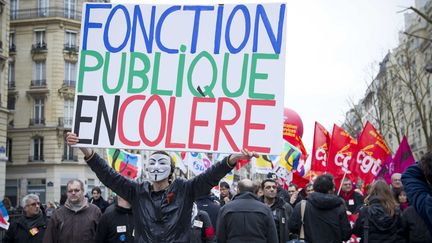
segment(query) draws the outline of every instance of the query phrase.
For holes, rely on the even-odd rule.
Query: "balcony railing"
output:
[[[72,127],[72,123],[73,119],[71,118],[59,117],[58,120],[59,127],[65,127],[70,128]]]
[[[74,155],[64,155],[63,153],[62,157],[62,161],[78,161],[78,156]]]
[[[26,9],[12,10],[11,8],[10,14],[11,20],[18,20],[27,19],[38,18],[55,17],[59,17],[71,19],[80,20],[81,18],[81,13],[75,10],[66,8],[51,7],[49,8],[44,8]]]
[[[32,45],[32,52],[36,52],[47,51],[47,44],[44,42],[40,43],[37,43]]]
[[[75,87],[76,83],[76,81],[74,80],[63,80],[63,86],[66,87]]]
[[[45,119],[43,118],[31,118],[29,124],[32,125],[45,125]]]
[[[8,89],[10,90],[15,89],[16,85],[15,86],[15,81],[8,81]]]
[[[42,87],[46,87],[46,81],[45,79],[42,79],[38,80],[31,80],[31,87],[34,88]]]
[[[12,44],[9,45],[9,52],[16,52],[16,45],[12,43]]]
[[[44,161],[43,156],[44,155],[39,155],[37,156],[29,156],[29,162],[31,162]]]
[[[64,50],[70,52],[78,52],[79,50],[78,46],[73,44],[67,43],[68,44],[64,44]]]

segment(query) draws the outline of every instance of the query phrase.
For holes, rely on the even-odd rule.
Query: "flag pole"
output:
[[[342,185],[347,173],[347,169],[346,171],[345,169],[343,177],[340,184],[337,195],[339,196],[342,186]]]

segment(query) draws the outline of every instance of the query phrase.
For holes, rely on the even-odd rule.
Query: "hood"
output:
[[[309,195],[307,199],[314,207],[319,209],[328,210],[336,208],[343,204],[343,203],[342,199],[337,196],[333,194],[327,194],[318,192],[314,192]]]
[[[394,216],[392,217],[386,212],[381,204],[379,199],[375,197],[371,197],[369,201],[369,205],[368,209],[369,219],[372,224],[381,231],[384,231],[389,229],[396,226],[394,226],[397,222],[397,218]]]

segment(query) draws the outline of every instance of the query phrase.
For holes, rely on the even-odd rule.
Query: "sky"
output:
[[[349,99],[356,101],[363,97],[368,84],[374,74],[372,70],[377,70],[378,64],[386,54],[398,45],[399,32],[404,28],[404,12],[400,12],[415,3],[412,0],[287,0],[286,29],[286,70],[284,106],[293,109],[300,115],[304,125],[303,141],[309,153],[312,149],[314,126],[315,121],[319,122],[331,132],[333,124],[342,125],[345,113],[349,110]],[[264,0],[256,1],[232,1],[186,0],[178,1],[157,0],[161,4],[183,4],[250,3],[281,2]],[[112,0],[113,3],[156,3],[150,0]]]

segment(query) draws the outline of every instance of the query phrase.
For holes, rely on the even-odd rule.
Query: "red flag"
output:
[[[327,165],[327,172],[331,173],[336,177],[341,177],[346,172],[348,178],[354,180],[353,175],[349,169],[351,161],[356,148],[357,142],[348,133],[338,126],[334,124],[331,140],[330,146],[328,154]]]
[[[402,173],[410,166],[415,163],[415,159],[414,158],[406,137],[404,136],[394,157],[393,160],[395,171],[395,173]]]
[[[318,172],[326,172],[327,170],[327,165],[326,167],[328,150],[330,143],[330,135],[328,131],[320,124],[317,122],[315,122],[314,136],[314,140],[312,152],[311,165],[311,171]]]
[[[357,149],[358,147],[356,158],[355,156],[355,161],[349,169],[353,171],[364,181],[364,185],[370,184],[378,175],[381,169],[382,164],[390,154],[390,151],[384,140],[381,136],[376,130],[371,123],[367,122],[359,139]]]

